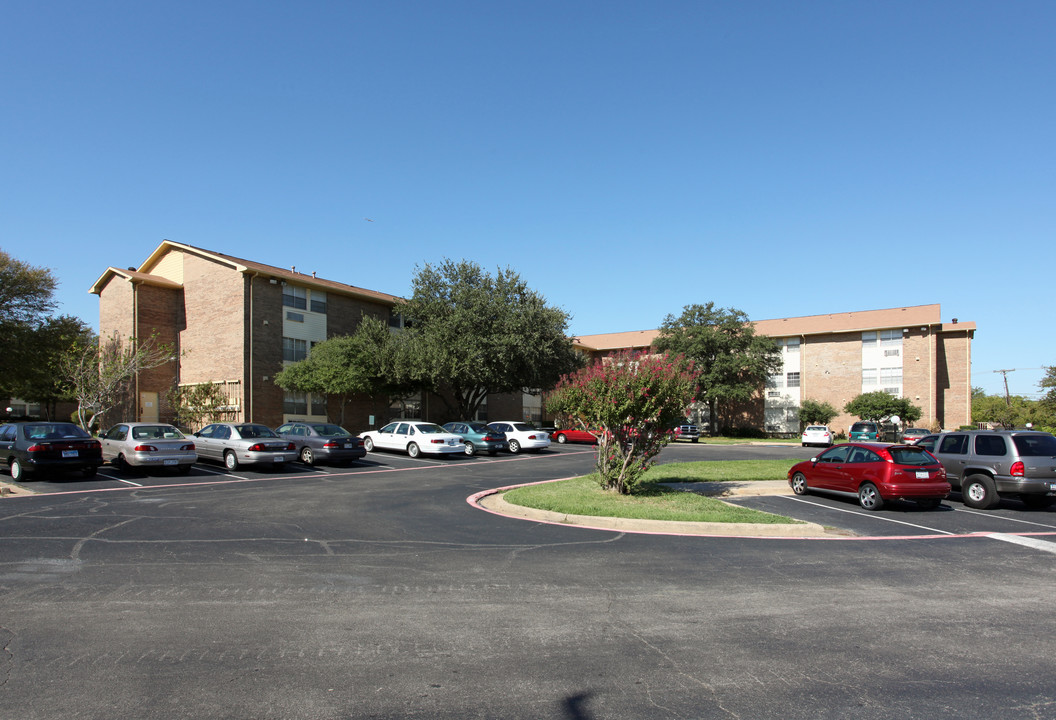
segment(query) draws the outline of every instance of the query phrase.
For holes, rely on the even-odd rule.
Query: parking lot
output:
[[[289,466],[267,472],[199,463],[188,476],[131,474],[104,467],[98,479],[26,482],[39,495],[0,499],[0,678],[0,717],[283,718],[626,718],[1036,718],[1056,715],[1056,668],[1049,628],[1055,621],[1056,562],[1047,550],[1054,512],[1027,511],[1011,501],[988,513],[967,512],[955,497],[930,513],[897,504],[866,514],[853,501],[817,495],[734,498],[739,502],[855,532],[831,539],[718,538],[604,531],[506,518],[471,507],[465,498],[490,488],[571,476],[589,470],[593,450],[570,444],[535,454],[427,459],[377,452],[348,468]],[[662,460],[811,456],[810,448],[682,444],[665,448]]]

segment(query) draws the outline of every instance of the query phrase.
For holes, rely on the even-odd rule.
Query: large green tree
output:
[[[35,358],[31,351],[36,346],[34,335],[46,321],[56,304],[53,298],[56,282],[50,270],[46,268],[35,267],[12,257],[6,251],[0,250],[0,333],[4,340],[4,352],[0,353],[0,394],[17,395],[31,379]]]
[[[597,362],[563,378],[547,399],[547,409],[550,413],[572,419],[579,427],[597,429],[598,447],[596,458],[596,473],[602,487],[624,494],[633,494],[640,486],[640,479],[662,447],[668,443],[670,429],[684,419],[686,410],[693,401],[696,389],[696,378],[691,364],[681,357],[671,358],[665,355],[634,355],[624,353]]]
[[[749,401],[764,384],[767,378],[781,368],[780,354],[773,339],[756,334],[753,326],[745,312],[732,308],[718,308],[711,301],[703,305],[697,304],[685,306],[680,316],[667,315],[653,346],[659,352],[683,355],[694,362],[700,385],[699,398],[708,404],[712,435],[718,433],[720,412],[735,404]]]
[[[441,397],[451,418],[471,418],[489,394],[551,388],[561,376],[583,365],[568,336],[568,313],[547,303],[544,297],[529,288],[513,269],[500,269],[492,276],[474,262],[445,260],[437,266],[427,264],[415,270],[412,295],[399,309],[409,325],[396,353],[395,367],[399,381],[415,383]]]
[[[57,401],[71,399],[60,369],[63,356],[74,346],[82,346],[94,341],[95,334],[91,327],[78,318],[64,315],[43,319],[20,346],[11,350],[17,353],[21,363],[18,373],[10,379],[8,390],[11,395],[32,402],[38,402],[43,406],[46,416],[53,418]]]
[[[393,334],[386,323],[372,316],[365,315],[352,335],[333,337],[313,347],[305,359],[286,367],[275,376],[275,383],[284,389],[323,394],[339,398],[340,404],[339,423],[343,423],[346,400],[352,395],[361,394],[376,398],[406,392],[411,389],[408,385],[400,385],[397,371],[399,338]]]
[[[823,402],[807,398],[802,401],[799,410],[799,418],[801,422],[810,425],[828,425],[840,412],[828,402]]]
[[[884,391],[875,391],[860,394],[845,405],[844,411],[861,419],[876,422],[895,416],[907,425],[914,423],[922,417],[922,409],[910,403],[909,399],[896,397]]]

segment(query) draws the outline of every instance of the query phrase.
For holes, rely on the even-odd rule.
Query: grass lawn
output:
[[[795,524],[799,522],[790,518],[733,506],[717,499],[656,484],[662,482],[693,482],[697,481],[783,479],[788,468],[796,461],[746,461],[671,463],[653,467],[647,475],[647,483],[640,494],[631,497],[602,490],[593,476],[584,476],[567,480],[523,487],[504,493],[506,501],[517,505],[568,514],[639,519],[734,523]]]

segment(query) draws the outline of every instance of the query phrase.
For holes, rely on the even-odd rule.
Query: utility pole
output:
[[[1008,385],[1007,374],[1016,370],[1014,369],[1005,369],[999,370],[992,371],[996,373],[1000,373],[1003,375],[1006,401],[1006,406],[1010,407],[1010,397]]]

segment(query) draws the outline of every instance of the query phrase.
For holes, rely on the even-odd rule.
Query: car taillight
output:
[[[291,451],[297,450],[295,445],[292,441],[287,444],[286,450]]]
[[[266,449],[264,445],[260,443],[252,444],[248,449],[248,451],[253,452],[260,452]]]
[[[333,441],[329,441],[325,443],[324,443],[323,447],[327,449],[334,449],[340,447],[339,444]]]
[[[440,439],[431,439],[430,442],[432,444],[444,444],[445,442],[444,440]]]
[[[532,440],[536,439],[536,435],[532,434],[528,436],[528,439]]]
[[[89,447],[93,449],[101,449],[101,443],[97,440],[93,440],[89,442]]]
[[[1025,467],[1023,461],[1018,461],[1013,463],[1010,469],[1010,475],[1015,476],[1021,477],[1025,476]]]
[[[150,445],[138,445],[134,447],[134,451],[139,452],[153,452],[157,451],[157,447]]]
[[[193,443],[189,443],[182,446],[181,445],[181,450],[184,451],[191,451],[195,450],[195,446]]]
[[[45,450],[45,446],[38,444],[34,444],[27,448],[27,452],[33,453],[34,452],[40,452]]]

